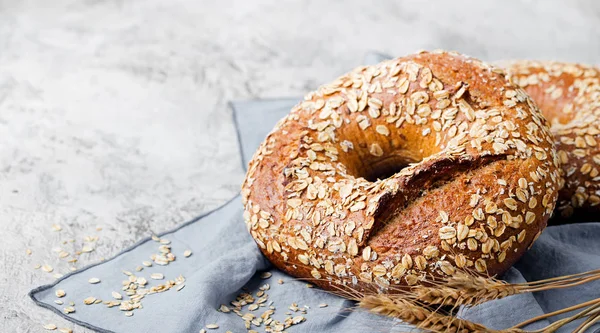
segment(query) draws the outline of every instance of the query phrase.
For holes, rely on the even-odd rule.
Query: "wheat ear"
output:
[[[600,279],[600,270],[595,270],[566,276],[525,283],[512,284],[493,278],[487,278],[465,272],[458,272],[453,276],[437,281],[425,281],[425,284],[412,287],[409,293],[402,293],[411,297],[417,300],[429,304],[433,304],[457,306],[461,305],[468,306],[472,306],[480,304],[487,301],[498,299],[517,294],[536,292],[545,290],[569,288]]]
[[[472,332],[481,333],[485,332],[496,333],[508,333],[525,332],[517,328],[512,328],[505,330],[493,330],[482,325],[470,321],[447,315],[420,305],[405,299],[393,298],[386,295],[368,295],[359,300],[359,306],[373,313],[399,319],[420,329],[431,332],[455,332],[468,333]]]

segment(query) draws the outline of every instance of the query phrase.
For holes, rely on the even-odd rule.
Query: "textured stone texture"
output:
[[[198,1],[0,0],[0,216],[0,332],[42,332],[42,323],[53,322],[62,327],[74,326],[36,306],[25,296],[30,288],[53,281],[52,274],[33,269],[34,264],[51,264],[59,274],[68,272],[70,266],[51,249],[58,246],[71,253],[82,247],[84,236],[99,235],[96,252],[82,255],[76,268],[108,257],[152,232],[162,232],[225,201],[236,193],[243,177],[230,112],[226,104],[228,100],[299,95],[358,64],[367,50],[377,50],[398,56],[420,49],[444,48],[456,50],[488,60],[524,57],[598,63],[600,58],[600,3],[593,1],[453,1],[449,2],[359,1]],[[53,222],[62,226],[62,232],[51,231]],[[28,247],[34,252],[30,257],[24,253]],[[60,244],[74,238],[75,243]],[[75,332],[87,331],[75,326]]]

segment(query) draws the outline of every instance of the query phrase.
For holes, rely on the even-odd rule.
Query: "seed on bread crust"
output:
[[[504,71],[463,55],[445,52],[422,53],[361,67],[312,92],[276,125],[250,161],[242,193],[248,230],[262,251],[277,267],[294,276],[316,280],[315,284],[329,290],[346,285],[356,290],[375,288],[390,292],[389,285],[414,285],[427,276],[450,276],[460,267],[484,274],[500,274],[513,264],[545,226],[554,208],[560,181],[557,156],[547,122],[525,92],[507,79]]]

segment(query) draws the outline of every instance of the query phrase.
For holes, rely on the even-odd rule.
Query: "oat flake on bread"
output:
[[[511,81],[523,88],[539,106],[543,114],[551,122],[551,131],[555,138],[555,142],[562,170],[563,186],[560,191],[557,207],[563,217],[575,222],[588,217],[597,217],[600,211],[600,71],[597,67],[557,62],[517,61],[506,65]],[[571,218],[575,212],[576,218]]]
[[[418,284],[423,278],[453,275],[457,269],[469,269],[484,275],[496,275],[508,269],[539,236],[555,206],[560,180],[558,159],[546,120],[524,91],[508,80],[503,70],[461,54],[440,51],[420,53],[359,68],[310,93],[279,122],[261,145],[250,162],[242,190],[247,227],[263,253],[278,268],[296,277],[313,279],[318,286],[331,290],[344,285],[359,290],[377,289],[394,293],[390,286]]]

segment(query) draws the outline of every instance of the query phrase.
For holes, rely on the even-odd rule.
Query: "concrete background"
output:
[[[82,248],[85,236],[99,236],[94,252],[82,255],[75,268],[106,258],[152,232],[162,232],[224,202],[236,193],[243,178],[228,101],[234,99],[298,96],[359,64],[366,51],[377,50],[399,56],[421,49],[452,49],[488,60],[515,58],[553,59],[592,63],[600,63],[600,2],[596,1],[284,1],[278,0],[200,1],[0,0],[0,332],[43,332],[42,325],[49,322],[81,332],[87,332],[34,305],[26,296],[30,288],[53,281],[53,273],[67,273],[70,265],[53,251],[57,247],[71,253]],[[52,274],[32,267],[37,264],[51,264],[55,270]],[[61,225],[62,231],[52,231],[52,224]]]

